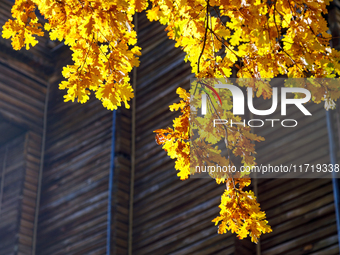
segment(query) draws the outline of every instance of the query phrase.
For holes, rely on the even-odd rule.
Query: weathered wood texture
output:
[[[19,242],[18,249],[18,254],[31,254],[32,250],[32,243],[34,227],[35,219],[36,206],[38,185],[40,164],[41,156],[41,149],[42,141],[40,136],[31,131],[26,133],[25,148],[25,173],[23,181],[23,190],[21,200],[20,221],[20,225],[18,231]]]
[[[56,71],[50,80],[51,84],[50,98],[48,110],[48,123],[41,203],[39,219],[38,242],[38,254],[57,254],[65,252],[69,254],[106,254],[108,191],[108,186],[111,156],[112,134],[112,111],[106,110],[98,100],[93,97],[89,102],[83,105],[75,103],[64,103],[63,98],[65,91],[58,90],[58,84],[61,80],[60,69],[70,61],[70,53],[65,49],[55,53],[56,65]],[[130,138],[131,129],[130,112],[125,109],[119,109],[116,114],[116,123],[115,132],[116,142],[115,149],[111,225],[111,254],[123,254],[127,252],[128,208],[129,195],[130,149],[131,145]]]
[[[332,179],[259,179],[258,198],[262,208],[266,211],[268,220],[273,229],[272,233],[264,235],[261,239],[261,250],[263,255],[280,254],[339,254],[339,250],[332,184]],[[295,128],[279,128],[279,124],[276,128],[258,129],[257,133],[265,137],[267,141],[257,144],[257,164],[286,165],[317,164],[330,163],[329,146],[325,110],[322,104],[317,105],[308,103],[307,108],[313,115],[309,117],[303,116],[300,111],[295,108],[288,109],[287,115],[297,120],[299,125]],[[329,16],[330,26],[334,34],[339,26],[339,10],[334,7]],[[262,104],[263,109],[269,109],[269,102]],[[277,114],[270,117],[273,119],[281,117]],[[334,39],[333,46],[338,43],[338,39]],[[336,129],[336,118],[333,123]],[[338,134],[334,139],[338,142]],[[340,154],[337,153],[338,163]]]
[[[1,180],[0,189],[0,239],[0,254],[7,254],[9,255],[14,254],[18,251],[16,249],[18,245],[18,237],[17,232],[20,225],[21,201],[21,196],[23,192],[23,186],[25,167],[25,135],[21,135],[12,141],[1,147],[0,148],[0,167],[1,171],[0,176]]]
[[[38,254],[104,254],[106,250],[106,239],[108,188],[108,178],[110,167],[112,112],[105,110],[97,100],[92,100],[84,105],[63,102],[64,91],[59,91],[57,83],[51,84],[46,143],[45,160],[42,183],[41,202],[39,213],[38,244]]]
[[[272,233],[264,235],[261,239],[261,246],[262,254],[339,254],[337,243],[337,233],[331,180],[327,179],[278,179],[274,180],[268,180],[259,186],[259,201],[263,209],[266,211],[269,222],[273,229]]]
[[[20,217],[20,224],[19,228],[15,230],[18,237],[18,252],[24,252],[24,254],[31,254],[32,244],[32,238],[36,200],[39,168],[40,166],[42,135],[40,130],[42,130],[38,123],[32,122],[26,124],[22,124],[26,121],[25,116],[17,114],[13,108],[16,107],[19,109],[24,106],[16,106],[20,101],[20,97],[13,97],[13,101],[11,103],[14,107],[11,109],[2,108],[1,112],[4,116],[1,121],[1,126],[7,128],[2,130],[3,138],[0,140],[8,141],[23,133],[23,130],[34,130],[27,133],[26,134],[25,156],[24,160],[25,167],[22,173],[23,182],[20,183],[22,191],[20,202],[18,200],[20,211],[16,212]],[[11,82],[9,82],[2,80],[3,88],[9,88],[16,93],[22,93],[20,89],[14,89]],[[30,118],[35,117],[35,113],[31,112],[29,108],[21,111],[25,112],[26,116]],[[18,71],[13,69],[13,72],[18,81],[24,76]],[[14,114],[15,118],[7,118],[13,114]],[[10,106],[9,101],[5,105]],[[40,101],[35,101],[39,103],[45,103]],[[22,87],[25,85],[21,83]],[[3,148],[5,145],[1,144]]]
[[[258,199],[262,209],[266,212],[269,223],[274,231],[261,237],[261,255],[288,254],[339,254],[336,223],[333,194],[332,180],[328,178],[322,179],[303,179],[305,173],[291,175],[292,179],[258,179]],[[264,128],[254,128],[254,132],[264,137],[265,141],[256,144],[257,158],[257,164],[276,166],[285,165],[321,164],[330,162],[329,153],[329,145],[324,105],[308,103],[305,107],[311,112],[312,116],[305,116],[294,105],[287,107],[287,116],[281,116],[280,107],[273,115],[264,117],[255,117],[259,119],[297,119],[298,125],[294,128],[283,128],[279,122],[275,122],[275,126]],[[269,109],[272,101],[257,100],[257,109]],[[272,176],[280,177],[280,172]]]
[[[36,206],[38,175],[40,164],[44,109],[47,84],[47,77],[51,73],[52,61],[50,57],[50,48],[46,45],[47,41],[46,37],[39,39],[41,45],[31,51],[27,51],[24,49],[20,51],[15,51],[11,49],[10,40],[0,39],[0,118],[1,136],[0,143],[5,143],[26,132],[25,140],[25,144],[22,148],[24,155],[22,155],[24,161],[22,166],[20,172],[15,173],[18,169],[13,168],[9,174],[11,177],[5,179],[5,188],[8,183],[14,189],[14,179],[20,184],[20,189],[13,193],[13,197],[11,201],[18,204],[14,212],[10,201],[3,207],[3,211],[12,209],[12,212],[6,213],[6,217],[18,219],[18,226],[10,232],[5,232],[6,238],[13,236],[13,241],[16,245],[16,254],[31,254],[32,246],[32,238]],[[10,11],[12,2],[7,0],[2,0],[0,3],[0,28],[7,21],[11,14]],[[1,221],[4,224],[10,222],[5,220]],[[1,246],[4,240],[0,238]],[[15,163],[19,164],[19,160]]]
[[[0,220],[1,224],[0,231],[0,254],[13,254],[11,253],[6,253],[10,251],[16,254],[31,254],[32,246],[32,238],[36,201],[39,165],[40,161],[41,139],[32,132],[28,132],[19,136],[0,147],[1,151],[1,175],[3,186],[2,188],[0,184],[0,205],[1,203]]]
[[[24,129],[23,129],[8,122],[1,117],[1,114],[0,117],[0,146],[2,146],[13,139],[22,134],[25,132]]]

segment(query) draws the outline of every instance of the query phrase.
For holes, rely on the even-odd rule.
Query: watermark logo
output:
[[[307,89],[303,88],[284,88],[284,86],[281,90],[281,115],[284,116],[286,115],[286,109],[287,105],[291,104],[296,106],[304,115],[313,115],[302,105],[311,99],[311,93]],[[217,84],[215,87],[218,89],[228,89],[232,93],[233,103],[233,115],[244,115],[245,111],[244,106],[244,95],[241,89],[234,85],[226,84]],[[275,112],[277,108],[278,102],[278,88],[273,86],[272,91],[273,91],[272,98],[272,105],[270,109],[265,110],[261,110],[255,109],[253,101],[253,88],[249,87],[247,89],[247,102],[248,108],[250,112],[256,115],[264,116],[269,115]],[[206,89],[200,89],[203,91],[202,96],[202,108],[201,106],[202,115],[205,115],[207,110],[207,94],[203,93],[206,92],[211,96],[212,96]],[[301,93],[306,95],[305,98],[292,98],[294,99],[287,98],[287,93]],[[209,85],[204,85],[214,91],[220,101],[222,106],[222,101],[218,93]]]
[[[287,105],[294,105],[303,115],[308,116],[312,115],[303,104],[307,103],[311,98],[311,94],[309,90],[305,88],[293,87],[272,87],[271,99],[271,106],[267,109],[257,109],[254,104],[254,92],[252,87],[247,87],[246,91],[246,95],[239,86],[231,84],[226,81],[219,81],[213,84],[212,79],[204,79],[196,83],[195,91],[199,90],[201,103],[200,110],[202,116],[206,115],[210,104],[217,113],[217,108],[223,108],[223,105],[228,104],[232,101],[232,111],[233,115],[244,116],[247,108],[248,112],[256,116],[268,116],[276,112],[279,105],[279,99],[280,97],[281,116],[287,116]],[[296,127],[299,122],[295,119],[283,119],[283,120],[275,118],[257,119],[244,119],[240,122],[236,122],[231,119],[214,118],[212,122],[213,127],[220,125],[240,125],[252,127],[263,127],[267,123],[272,127],[274,127],[276,123],[280,123],[283,128]],[[231,101],[229,98],[227,102],[223,102],[223,95],[227,93],[231,93]],[[299,98],[290,98],[288,95],[296,94],[297,93],[301,94]],[[237,78],[233,80],[237,83]]]

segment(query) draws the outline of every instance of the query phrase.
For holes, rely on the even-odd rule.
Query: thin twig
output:
[[[86,54],[85,59],[83,63],[79,73],[78,74],[78,79],[79,77],[80,76],[83,69],[86,63],[87,58],[89,53],[94,40],[94,33],[90,44],[88,48],[88,50]]]
[[[207,38],[207,33],[209,25],[209,0],[207,0],[207,5],[206,18],[206,22],[205,33],[204,37],[203,46],[200,54],[198,59],[197,70],[197,75],[198,75],[200,71],[199,69],[200,65],[200,61],[202,56],[204,52],[205,47]]]

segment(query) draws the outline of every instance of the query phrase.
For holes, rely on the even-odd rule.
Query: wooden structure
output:
[[[266,212],[274,233],[264,235],[257,246],[246,240],[239,241],[233,234],[217,235],[217,229],[211,221],[219,212],[220,197],[224,189],[223,185],[217,185],[212,179],[191,179],[184,181],[179,180],[174,169],[174,163],[155,142],[153,130],[171,125],[176,113],[168,111],[168,105],[178,100],[175,90],[179,86],[187,88],[192,77],[189,66],[183,62],[184,55],[167,37],[163,27],[157,23],[150,23],[142,13],[138,18],[139,44],[142,48],[141,65],[134,74],[136,89],[136,102],[134,110],[119,109],[113,123],[113,114],[103,108],[100,102],[93,100],[83,105],[63,102],[63,91],[58,91],[58,84],[61,79],[61,67],[70,62],[69,52],[66,47],[51,42],[46,38],[40,38],[40,43],[29,51],[13,51],[8,40],[0,39],[0,254],[35,254],[39,255],[76,254],[128,254],[129,248],[132,254],[290,254],[339,254],[332,184],[331,179],[260,179],[254,183],[262,207]],[[272,164],[329,162],[329,151],[324,109],[322,105],[310,105],[314,119],[302,122],[297,129],[281,133],[274,129],[264,129],[258,132],[266,137],[266,141],[257,145],[258,161]],[[0,26],[9,18],[12,1],[0,0]],[[109,194],[109,172],[113,172],[112,193]],[[107,251],[109,235],[110,251]],[[112,212],[108,216],[108,205]]]

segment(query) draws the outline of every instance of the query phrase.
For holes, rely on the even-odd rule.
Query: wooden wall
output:
[[[64,47],[54,53],[57,65],[54,75],[50,80],[51,88],[49,97],[45,160],[42,182],[42,191],[39,215],[38,244],[37,254],[106,254],[107,244],[109,174],[111,166],[113,112],[105,109],[99,101],[93,97],[87,104],[67,103],[63,102],[63,95],[67,92],[58,90],[58,84],[62,78],[60,69],[70,62],[70,53]],[[111,232],[111,254],[127,254],[128,215],[130,158],[130,136],[131,130],[130,111],[123,109],[116,111],[114,170],[112,199]]]
[[[32,241],[36,203],[38,177],[40,158],[41,142],[41,138],[33,132],[30,131],[25,134],[20,135],[0,147],[1,169],[0,200],[1,207],[0,212],[0,254],[31,254],[32,246]]]
[[[25,142],[25,172],[22,186],[21,205],[21,212],[20,225],[18,231],[19,242],[18,249],[18,254],[31,254],[33,242],[33,235],[35,220],[36,206],[38,185],[40,164],[42,145],[42,137],[31,131],[30,131],[26,133]]]
[[[258,199],[262,208],[266,211],[268,220],[273,229],[272,233],[263,235],[260,240],[261,254],[267,255],[274,254],[339,254],[332,182],[330,178],[314,178],[304,179],[302,174],[291,175],[292,179],[258,179]],[[288,108],[286,117],[280,115],[280,106],[276,113],[268,117],[274,119],[294,118],[299,122],[296,128],[282,128],[279,123],[273,128],[253,128],[256,133],[265,137],[265,141],[256,144],[258,164],[277,166],[281,165],[321,164],[330,162],[329,153],[329,145],[324,105],[308,103],[306,106],[313,116],[304,116],[294,105]],[[271,103],[259,99],[257,108],[268,109]]]
[[[7,240],[11,239],[13,242],[12,252],[16,254],[31,254],[32,246],[32,240],[35,218],[39,168],[40,166],[44,110],[47,85],[47,78],[52,69],[52,63],[49,57],[49,49],[46,45],[47,41],[46,37],[40,39],[40,46],[29,52],[25,50],[15,51],[11,49],[10,41],[0,38],[0,127],[8,127],[1,130],[2,141],[11,143],[15,143],[16,139],[23,139],[16,148],[18,155],[11,154],[11,160],[9,164],[5,169],[3,210],[4,214],[0,221],[2,225],[10,224],[10,219],[16,218],[16,226],[6,230],[5,232]],[[10,10],[13,2],[6,0],[0,1],[0,27],[10,18]],[[1,247],[5,243],[4,236],[0,239]],[[0,250],[0,254],[11,254],[6,251]],[[19,136],[25,132],[26,136]],[[3,143],[0,149],[4,149]]]
[[[22,189],[25,169],[25,135],[22,135],[1,147],[0,148],[0,167],[1,171],[0,176],[1,179],[0,190],[0,254],[15,254],[18,241],[17,231],[20,225],[21,198],[23,187]]]
[[[23,50],[17,52],[11,49],[10,40],[0,39],[0,131],[6,132],[6,136],[14,137],[21,133],[28,131],[29,139],[25,161],[27,166],[22,185],[22,198],[16,214],[23,217],[22,225],[7,235],[18,236],[16,243],[21,254],[31,254],[35,209],[37,198],[39,168],[41,155],[44,159],[38,227],[37,254],[106,254],[107,236],[108,180],[111,156],[112,112],[105,110],[99,101],[93,100],[84,105],[63,102],[64,91],[59,91],[58,84],[62,78],[60,73],[62,66],[70,62],[70,53],[65,47],[55,48],[56,44],[49,41],[45,38],[39,38],[39,44],[29,51]],[[130,166],[129,159],[130,142],[129,138],[130,132],[129,111],[119,110],[117,115],[115,171],[112,204],[111,249],[113,254],[126,254],[127,246],[129,179]],[[47,86],[50,86],[48,109],[46,145],[43,155],[41,149],[43,134],[44,113],[46,101]],[[0,26],[4,24],[10,16],[12,1],[2,0],[0,4]],[[6,143],[8,139],[2,138],[0,143]]]
[[[23,49],[19,51],[14,51],[11,45],[11,41],[0,37],[0,113],[6,120],[21,126],[27,130],[31,130],[39,134],[42,132],[44,107],[47,83],[47,79],[52,72],[53,63],[50,57],[50,50],[47,46],[47,37],[38,38],[40,43],[29,51]],[[11,11],[12,1],[6,0],[0,0],[0,28],[11,17]]]
[[[57,81],[51,85],[49,105],[44,169],[42,181],[41,202],[39,213],[38,246],[37,254],[104,254],[106,250],[107,223],[108,179],[110,167],[112,112],[106,111],[98,100],[92,100],[85,105],[63,102],[64,91],[59,91]]]
[[[258,197],[262,208],[266,211],[269,222],[273,229],[272,233],[265,235],[261,238],[261,254],[267,255],[274,254],[339,254],[339,250],[334,203],[332,179],[258,179]],[[274,128],[260,129],[256,132],[265,137],[267,141],[257,144],[257,163],[277,165],[302,164],[330,164],[330,157],[326,118],[326,114],[323,104],[316,104],[308,103],[307,108],[313,115],[309,117],[303,116],[298,110],[290,109],[290,115],[300,123],[293,129]],[[335,37],[339,32],[339,9],[332,6],[328,16],[331,29]],[[333,125],[336,137],[334,142],[338,145],[339,123],[336,117],[340,113],[336,113],[333,120]],[[333,47],[338,47],[338,38],[333,41]],[[268,103],[262,103],[265,109],[268,109]],[[340,154],[338,149],[337,162],[339,162]],[[271,118],[279,118],[278,113]],[[338,5],[338,0],[333,3]]]

